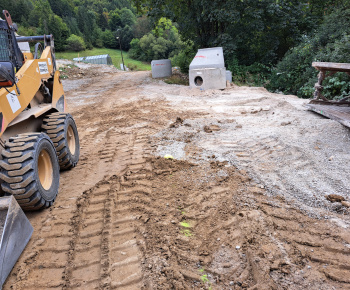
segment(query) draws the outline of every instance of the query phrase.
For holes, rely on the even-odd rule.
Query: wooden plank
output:
[[[350,63],[341,63],[323,62],[313,62],[312,65],[314,67],[318,70],[320,71],[324,70],[325,71],[333,71],[346,72],[350,72]]]
[[[329,105],[323,105],[307,104],[306,107],[310,110],[322,115],[328,118],[336,121],[344,125],[345,126],[350,128],[350,107],[346,106],[346,107],[335,106]]]

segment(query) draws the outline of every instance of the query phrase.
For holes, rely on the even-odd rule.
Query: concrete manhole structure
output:
[[[190,87],[194,88],[207,89],[222,89],[226,88],[226,70],[224,62],[223,47],[216,47],[214,48],[199,49],[195,57],[191,63],[189,69],[189,83]]]
[[[168,59],[163,59],[161,60],[152,60],[151,64],[152,72],[152,78],[158,78],[171,77],[172,75],[172,65],[170,60]]]

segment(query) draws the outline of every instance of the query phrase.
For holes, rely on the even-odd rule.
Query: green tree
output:
[[[139,39],[141,38],[152,30],[152,25],[150,19],[144,15],[142,17],[138,17],[134,26],[133,27],[133,33],[135,38]]]
[[[28,21],[29,25],[40,28],[43,32],[44,33],[48,34],[48,22],[47,20],[52,13],[53,13],[50,6],[49,2],[46,0],[37,0],[34,4],[34,9],[30,12]]]
[[[132,27],[136,22],[136,17],[130,9],[124,8],[122,10],[121,8],[119,15],[120,15],[121,23],[123,27],[127,26]]]
[[[73,34],[67,39],[67,44],[66,49],[68,50],[77,51],[81,51],[86,49],[85,43],[83,38]]]
[[[96,21],[96,15],[93,11],[89,10],[82,6],[79,6],[77,13],[77,20],[78,26],[83,35],[87,48],[91,49],[93,46],[93,37],[92,33],[97,26]]]
[[[116,34],[116,36],[120,37],[122,49],[127,51],[128,50],[130,49],[130,44],[133,38],[133,30],[130,26],[126,25],[125,27],[117,29]]]
[[[166,17],[178,24],[179,31],[184,39],[193,41],[196,47],[224,46],[226,61],[238,60],[239,64],[250,65],[258,62],[267,65],[274,64],[284,56],[288,49],[299,43],[302,36],[314,30],[322,19],[325,9],[332,9],[336,6],[349,1],[293,0],[233,0],[229,1],[207,0],[133,0],[137,7],[142,10],[155,20]]]
[[[177,28],[173,24],[169,19],[161,18],[155,28],[152,32],[145,35],[138,41],[134,40],[132,41],[131,50],[131,56],[134,56],[141,60],[150,61],[156,59],[162,59],[172,57],[176,55],[183,49],[185,45],[180,39]]]
[[[106,8],[104,8],[102,12],[99,12],[98,17],[98,26],[103,30],[108,29],[110,28],[109,23],[109,14]]]
[[[66,24],[68,28],[69,29],[71,34],[75,34],[76,35],[81,36],[81,32],[78,26],[78,23],[76,18],[75,17],[71,17],[67,16],[63,18],[63,20]]]
[[[271,79],[268,85],[268,89],[272,91],[282,91],[289,94],[296,94],[301,97],[306,98],[312,97],[313,87],[317,79],[317,71],[311,65],[313,61],[338,62],[349,62],[350,56],[350,9],[344,10],[335,10],[330,14],[325,16],[323,23],[319,27],[317,32],[308,36],[305,36],[300,44],[289,51],[272,72]],[[334,77],[331,83],[325,82],[325,86],[330,90],[324,92],[326,97],[333,98],[335,93],[345,96],[350,93],[349,82],[341,82],[348,79],[348,76],[339,74]]]
[[[94,32],[93,30],[92,37],[93,43],[92,43],[94,47],[102,48],[104,44],[103,41],[103,32],[101,28],[97,27],[95,27]]]
[[[29,0],[11,0],[13,1],[5,0],[0,0],[0,7],[9,11],[14,22],[20,22],[22,25],[22,18],[26,20],[27,19],[28,19],[30,13],[33,9],[34,8],[33,3]]]
[[[64,50],[66,45],[66,41],[69,36],[69,30],[67,26],[59,16],[51,14],[49,18],[48,23],[48,32],[54,36],[55,44],[55,49],[58,51],[62,51]]]
[[[119,10],[116,9],[110,13],[109,24],[110,29],[114,31],[115,30],[122,25],[121,19],[119,14]]]
[[[117,42],[116,38],[113,33],[113,32],[109,30],[105,30],[102,35],[103,41],[104,46],[108,48],[117,48]]]
[[[63,18],[64,17],[73,17],[74,15],[74,7],[72,2],[68,0],[49,0],[50,5],[53,12],[57,15]]]

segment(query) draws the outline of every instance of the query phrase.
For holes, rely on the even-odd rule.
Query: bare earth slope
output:
[[[120,72],[106,67],[86,66],[64,83],[69,108],[77,123],[81,141],[81,159],[76,168],[61,174],[60,194],[53,207],[48,210],[27,214],[34,227],[33,236],[8,279],[3,289],[265,289],[350,289],[350,257],[349,208],[339,202],[331,203],[324,196],[335,193],[350,202],[350,153],[350,131],[337,123],[307,111],[302,105],[307,101],[291,96],[272,94],[261,88],[235,87],[220,91],[200,91],[152,80],[148,72]],[[164,154],[171,154],[175,160],[163,159]]]

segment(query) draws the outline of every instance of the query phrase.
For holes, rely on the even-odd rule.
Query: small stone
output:
[[[328,201],[333,202],[340,202],[345,201],[345,198],[339,195],[335,194],[329,194],[331,195],[327,195],[326,198]]]
[[[217,238],[217,241],[220,241],[220,238]]]
[[[346,201],[341,201],[341,204],[345,207],[346,207],[350,208],[350,202]]]
[[[174,224],[177,222],[174,220],[172,220],[171,223]]]
[[[281,126],[286,126],[291,124],[291,121],[286,121],[288,122],[283,122],[282,121]]]
[[[250,111],[251,114],[255,114],[263,110],[261,109],[263,108],[258,107],[256,108],[252,108]]]
[[[241,247],[237,245],[236,248],[236,250],[239,250],[240,248]]]
[[[231,285],[229,286],[231,286],[235,285],[234,284],[233,280],[232,282],[231,280],[229,284]]]
[[[307,266],[307,269],[311,269],[311,266]]]
[[[329,161],[332,161],[334,158],[334,156],[330,156],[332,157],[329,157]]]
[[[206,126],[204,127],[204,131],[207,133],[212,133],[214,131],[220,131],[220,127],[216,125],[208,125],[210,126]]]

